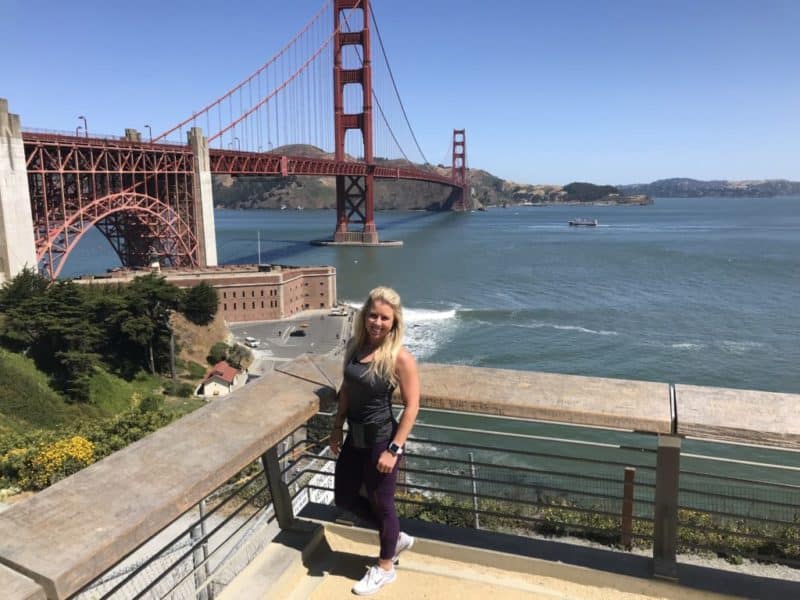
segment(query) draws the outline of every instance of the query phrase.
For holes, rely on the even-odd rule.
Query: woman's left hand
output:
[[[379,472],[384,473],[390,473],[395,466],[399,457],[386,450],[381,453],[376,467]]]

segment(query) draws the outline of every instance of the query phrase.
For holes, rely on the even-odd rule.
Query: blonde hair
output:
[[[387,287],[377,287],[370,291],[361,309],[356,315],[353,335],[350,339],[344,359],[344,367],[348,364],[367,340],[366,325],[366,317],[375,301],[381,301],[391,306],[394,314],[393,325],[381,344],[376,350],[367,372],[369,376],[375,375],[381,379],[388,381],[393,385],[398,385],[395,370],[395,364],[403,343],[404,329],[403,314],[400,296],[396,291]]]

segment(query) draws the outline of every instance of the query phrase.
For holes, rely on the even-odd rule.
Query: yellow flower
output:
[[[70,438],[59,440],[42,448],[33,458],[31,462],[31,471],[26,479],[35,487],[42,488],[85,467],[94,461],[94,443],[80,436],[74,436]]]

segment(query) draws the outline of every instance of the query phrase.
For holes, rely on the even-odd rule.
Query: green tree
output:
[[[239,344],[235,344],[229,349],[228,353],[227,362],[232,366],[238,369],[243,368],[244,363],[250,360],[252,356],[251,352],[244,346]]]
[[[101,362],[97,350],[103,335],[102,327],[94,320],[82,289],[72,281],[59,281],[49,287],[43,294],[29,296],[7,311],[0,336],[4,344],[11,349],[26,354],[32,358],[39,369],[50,375],[54,386],[64,392],[72,401],[86,401],[89,397],[89,380],[95,366]]]
[[[210,365],[214,365],[223,360],[227,360],[229,351],[229,346],[223,342],[216,342],[211,348],[208,355],[207,359]]]
[[[127,302],[127,311],[130,315],[130,323],[127,319],[121,323],[121,330],[128,335],[130,339],[143,346],[145,362],[151,373],[155,374],[159,370],[167,370],[163,367],[168,364],[171,332],[169,322],[170,313],[179,307],[180,290],[175,286],[167,282],[164,277],[151,273],[144,276],[135,278],[125,291]]]
[[[43,296],[50,282],[30,268],[26,267],[21,272],[9,281],[5,282],[0,289],[0,310],[4,311],[18,306],[31,298]]]
[[[200,282],[199,284],[185,291],[181,308],[181,312],[193,323],[199,325],[206,325],[212,321],[217,312],[219,301],[217,292],[211,285],[206,282]]]

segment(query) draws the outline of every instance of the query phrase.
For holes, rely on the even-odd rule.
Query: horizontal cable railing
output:
[[[510,436],[507,432],[425,424],[419,422],[409,440],[398,481],[398,506],[403,516],[530,536],[572,535],[627,548],[652,546],[656,484],[655,435],[627,433],[621,441],[619,432],[561,427],[557,436],[535,434],[543,428],[552,430],[554,425],[529,422],[531,434]],[[753,481],[713,472],[717,457],[707,457],[708,472],[681,471],[678,548],[682,552],[710,551],[735,562],[742,556],[797,566],[800,559],[800,486],[774,481]],[[316,468],[306,467],[293,481],[308,480],[306,489],[333,494],[331,477],[327,487],[309,477],[331,475],[335,461],[324,449],[324,438],[308,441],[308,446],[323,450],[318,454],[305,453],[302,458],[316,463]],[[462,434],[466,431],[483,442],[467,443],[446,438],[447,432]],[[629,483],[627,509],[625,500],[626,472],[635,473],[635,482]],[[525,448],[509,447],[508,440],[524,441]],[[464,416],[454,412],[450,419],[457,421]],[[607,442],[588,441],[606,435]],[[784,465],[776,465],[774,470],[786,470]],[[745,465],[746,460],[727,459]]]
[[[275,518],[267,483],[259,461],[252,464],[200,502],[169,528],[153,538],[144,552],[140,551],[122,561],[85,587],[76,595],[77,599],[130,598],[211,598],[250,563],[253,557],[261,551],[277,530],[275,526],[271,535],[266,534]]]

